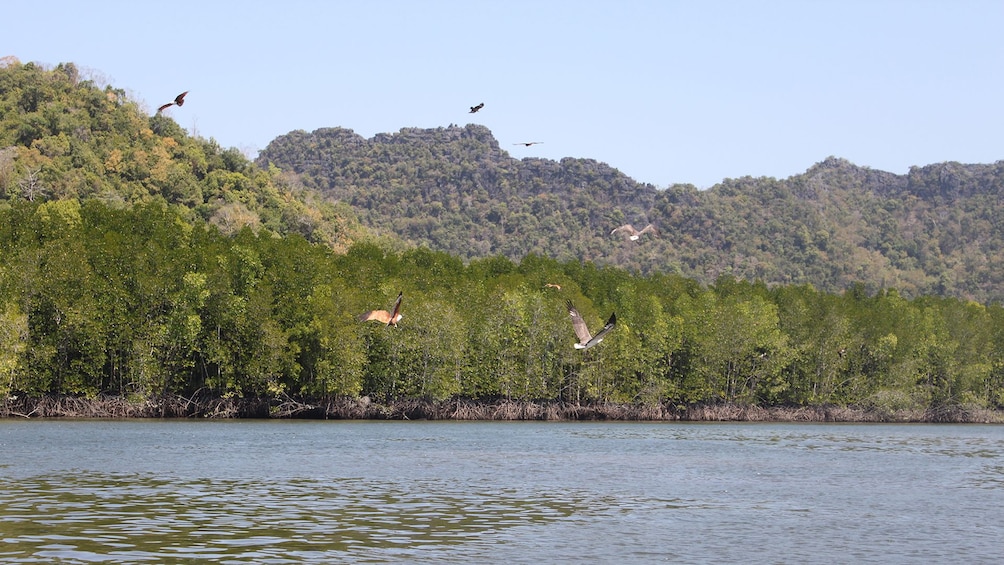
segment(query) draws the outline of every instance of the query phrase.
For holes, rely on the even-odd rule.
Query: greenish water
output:
[[[0,563],[132,563],[589,562],[925,563],[951,561],[996,563],[1004,550],[1004,526],[998,520],[1004,499],[1004,426],[609,423],[64,421],[0,421]]]

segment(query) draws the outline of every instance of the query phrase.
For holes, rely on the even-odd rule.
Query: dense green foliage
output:
[[[680,186],[657,192],[591,160],[511,160],[481,126],[404,131],[367,141],[345,130],[295,132],[276,141],[263,158],[296,171],[254,166],[239,152],[186,134],[167,116],[147,116],[119,90],[82,79],[70,63],[50,69],[0,60],[0,396],[60,394],[91,396],[108,393],[140,400],[199,393],[235,397],[296,397],[455,398],[694,404],[724,402],[767,405],[859,405],[878,408],[1004,407],[1004,308],[953,298],[951,294],[997,297],[995,206],[996,169],[955,166],[914,170],[907,180],[830,160],[789,181],[739,179],[703,192]],[[594,329],[616,311],[619,325],[601,345],[584,352],[573,349],[574,335],[563,304],[570,298]],[[386,307],[403,291],[405,318],[397,329],[358,321],[361,312]],[[609,237],[611,225],[658,222],[663,237],[629,242]],[[406,245],[394,236],[376,239],[356,223],[355,214],[375,229],[428,245]],[[912,291],[878,290],[883,281]],[[785,284],[745,283],[746,276]],[[325,202],[313,187],[342,201]]]
[[[464,263],[455,257],[421,248],[393,254],[373,244],[359,243],[341,255],[296,235],[278,238],[244,229],[230,237],[207,223],[188,223],[182,210],[157,201],[124,209],[92,201],[18,202],[0,211],[0,371],[0,393],[121,394],[143,399],[208,390],[217,395],[318,397],[369,395],[376,397],[552,399],[573,402],[665,402],[679,405],[725,401],[756,404],[858,404],[890,409],[965,405],[995,407],[1004,406],[1004,308],[948,298],[906,299],[891,291],[871,296],[858,287],[840,295],[820,292],[807,285],[773,288],[725,277],[706,288],[678,275],[633,275],[619,269],[529,255],[518,264],[499,256]],[[619,325],[601,345],[584,352],[573,349],[574,335],[563,303],[570,298],[595,329],[615,310]],[[389,306],[399,291],[404,291],[404,319],[397,328],[356,320],[360,312]]]
[[[789,179],[751,178],[730,179],[701,192],[691,185],[675,185],[663,190],[637,183],[606,164],[586,159],[515,159],[503,150],[485,127],[472,125],[431,129],[410,128],[365,139],[349,130],[336,128],[292,132],[275,140],[262,153],[258,161],[297,173],[304,184],[352,205],[365,225],[395,233],[411,242],[467,258],[501,254],[517,261],[529,252],[565,260],[582,259],[641,272],[678,273],[708,285],[724,274],[774,284],[809,284],[836,293],[860,281],[871,291],[894,287],[906,296],[937,295],[992,301],[1004,299],[1004,233],[999,226],[1004,214],[1004,161],[991,165],[941,164],[914,168],[905,176],[855,166],[832,157]],[[627,221],[640,228],[651,221],[661,229],[662,237],[630,242],[609,232]]]
[[[51,70],[7,58],[0,61],[0,202],[22,200],[99,199],[117,207],[161,199],[188,210],[185,221],[206,221],[231,234],[245,227],[277,234],[299,233],[309,240],[343,248],[357,230],[350,210],[325,203],[307,191],[293,188],[277,169],[261,170],[236,149],[222,149],[215,141],[189,136],[172,120],[161,114],[147,117],[122,89],[97,87],[92,80],[83,80],[74,64],[62,64]]]

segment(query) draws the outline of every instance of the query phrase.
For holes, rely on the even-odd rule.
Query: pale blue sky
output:
[[[640,0],[360,1],[64,1],[8,2],[3,9],[0,55],[52,65],[72,61],[93,77],[125,90],[151,112],[183,90],[190,90],[185,106],[167,111],[183,128],[254,156],[273,139],[292,130],[342,126],[367,137],[404,128],[479,123],[489,127],[503,148],[515,156],[592,158],[610,164],[636,180],[663,188],[676,182],[708,187],[724,179],[748,175],[787,178],[832,155],[876,169],[905,174],[910,166],[940,162],[991,163],[1004,158],[1004,2],[997,0],[644,1]],[[482,112],[469,115],[468,106],[485,102]],[[545,142],[529,148],[511,145],[523,141]]]

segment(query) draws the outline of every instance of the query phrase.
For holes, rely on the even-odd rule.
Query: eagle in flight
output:
[[[579,341],[573,345],[577,349],[588,349],[599,343],[604,339],[605,335],[615,327],[616,321],[615,313],[612,313],[604,327],[594,336],[591,335],[584,320],[575,308],[571,301],[567,301],[566,306],[570,315],[574,331]]]
[[[359,321],[377,321],[385,324],[388,326],[394,325],[396,328],[399,321],[404,317],[400,312],[400,308],[404,292],[400,292],[394,304],[391,312],[384,310],[371,310],[359,316]]]
[[[157,113],[159,113],[163,110],[173,105],[183,106],[184,102],[184,97],[187,95],[188,91],[185,91],[177,96],[173,101],[163,105],[158,108]]]
[[[475,106],[470,107],[470,112],[468,113],[475,113],[482,109],[483,108],[485,104],[483,102]]]
[[[658,229],[651,223],[640,230],[636,230],[631,224],[626,224],[614,229],[609,233],[612,235],[616,233],[623,233],[628,235],[628,240],[635,241],[639,239],[641,235],[650,232],[658,236]]]
[[[528,147],[537,144],[542,144],[543,142],[536,141],[533,141],[529,142],[525,142],[513,143],[513,145],[522,145]]]

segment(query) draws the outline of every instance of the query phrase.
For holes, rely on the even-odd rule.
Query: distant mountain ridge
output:
[[[516,159],[503,150],[486,126],[453,126],[427,129],[409,128],[365,138],[346,128],[321,128],[310,133],[300,130],[275,138],[256,160],[295,173],[304,185],[352,206],[364,226],[467,259],[497,254],[517,259],[531,252],[563,260],[578,259],[645,272],[675,272],[708,284],[724,275],[776,284],[811,284],[823,290],[838,292],[860,283],[868,290],[893,287],[908,295],[932,294],[995,301],[1004,297],[1004,205],[1001,201],[1004,161],[991,164],[941,163],[912,168],[904,175],[874,170],[832,156],[787,179],[745,177],[725,180],[705,191],[684,183],[661,189],[637,182],[612,167],[592,159]],[[609,234],[612,229],[627,222],[642,226],[649,222],[658,225],[662,236],[631,242]]]
[[[941,163],[912,168],[904,176],[876,170],[831,157],[788,179],[742,177],[724,181],[705,191],[684,183],[661,189],[637,182],[609,165],[592,159],[516,158],[501,148],[489,129],[479,125],[405,129],[365,138],[343,127],[291,132],[272,141],[254,164],[235,149],[223,149],[213,140],[190,136],[166,115],[148,115],[120,89],[94,84],[69,63],[50,69],[0,58],[0,206],[23,200],[97,199],[119,207],[159,200],[184,209],[187,222],[209,222],[228,235],[247,229],[279,235],[297,234],[340,251],[363,239],[387,246],[423,245],[467,259],[496,255],[518,259],[532,253],[560,260],[583,260],[644,273],[669,271],[709,284],[724,275],[776,284],[812,284],[822,290],[840,292],[860,282],[867,291],[894,287],[909,296],[931,294],[999,302],[1004,296],[1004,205],[1001,201],[1004,161],[988,164]],[[647,234],[634,243],[609,232],[624,223],[658,225],[660,237]]]

